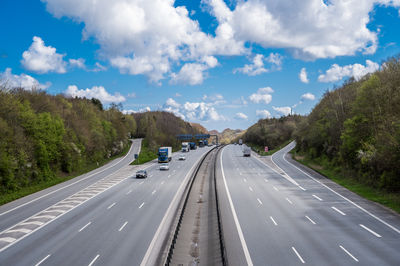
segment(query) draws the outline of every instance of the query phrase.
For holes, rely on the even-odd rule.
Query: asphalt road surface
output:
[[[174,197],[193,167],[210,148],[206,147],[186,153],[186,161],[178,161],[178,153],[174,154],[168,171],[159,171],[157,162],[151,162],[141,166],[133,166],[129,165],[140,146],[140,140],[135,140],[133,145],[127,156],[116,160],[90,173],[67,182],[0,207],[0,265],[140,265],[145,257],[159,227]],[[136,170],[146,168],[148,172],[148,179],[136,179],[134,175]]]
[[[223,229],[229,265],[394,265],[400,265],[400,216],[378,205],[363,199],[317,174],[293,162],[286,153],[295,145],[293,143],[273,155],[272,159],[259,158],[253,153],[251,157],[243,157],[241,145],[230,145],[224,148],[220,155],[218,184],[222,213]]]

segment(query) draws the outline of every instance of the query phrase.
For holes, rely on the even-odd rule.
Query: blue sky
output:
[[[226,1],[220,0],[177,1],[167,0],[144,1],[140,0],[91,1],[87,0],[25,0],[2,0],[0,5],[2,32],[0,36],[0,68],[1,82],[9,87],[21,86],[28,90],[35,86],[54,94],[62,93],[68,96],[93,97],[99,98],[106,106],[112,102],[122,103],[125,112],[140,112],[148,110],[166,110],[172,112],[188,121],[202,123],[207,129],[246,128],[262,117],[280,117],[290,111],[301,114],[309,113],[327,89],[333,88],[352,76],[357,79],[378,69],[385,59],[399,54],[400,28],[400,0],[327,1],[315,0],[293,1],[271,0]]]

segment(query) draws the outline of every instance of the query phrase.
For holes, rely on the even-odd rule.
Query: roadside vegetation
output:
[[[62,95],[50,95],[43,91],[36,90],[28,91],[21,89],[11,89],[1,84],[0,92],[0,204],[64,181],[95,168],[128,150],[130,143],[131,132],[136,132],[136,121],[132,116],[122,114],[120,105],[111,104],[110,109],[104,110],[101,102],[96,99],[67,98]]]

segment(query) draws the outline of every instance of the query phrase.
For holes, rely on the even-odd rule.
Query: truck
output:
[[[189,152],[190,151],[190,147],[188,142],[182,142],[182,147],[181,151],[184,152]]]
[[[200,148],[203,147],[204,147],[204,141],[203,140],[199,140],[198,145]]]
[[[172,147],[160,147],[158,151],[158,163],[168,163],[172,158]]]
[[[191,142],[189,143],[190,149],[190,150],[194,150],[197,149],[196,144],[195,142]]]
[[[250,157],[251,155],[251,148],[247,146],[246,145],[243,149],[243,156],[246,157]]]
[[[239,139],[239,145],[242,145],[243,143],[242,139]]]

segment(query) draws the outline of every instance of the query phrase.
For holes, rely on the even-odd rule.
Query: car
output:
[[[145,170],[140,170],[136,172],[136,178],[147,178],[147,171]]]
[[[184,154],[181,154],[178,159],[179,160],[185,160],[186,158]]]
[[[169,164],[167,163],[161,163],[161,165],[159,167],[160,170],[169,170]]]

